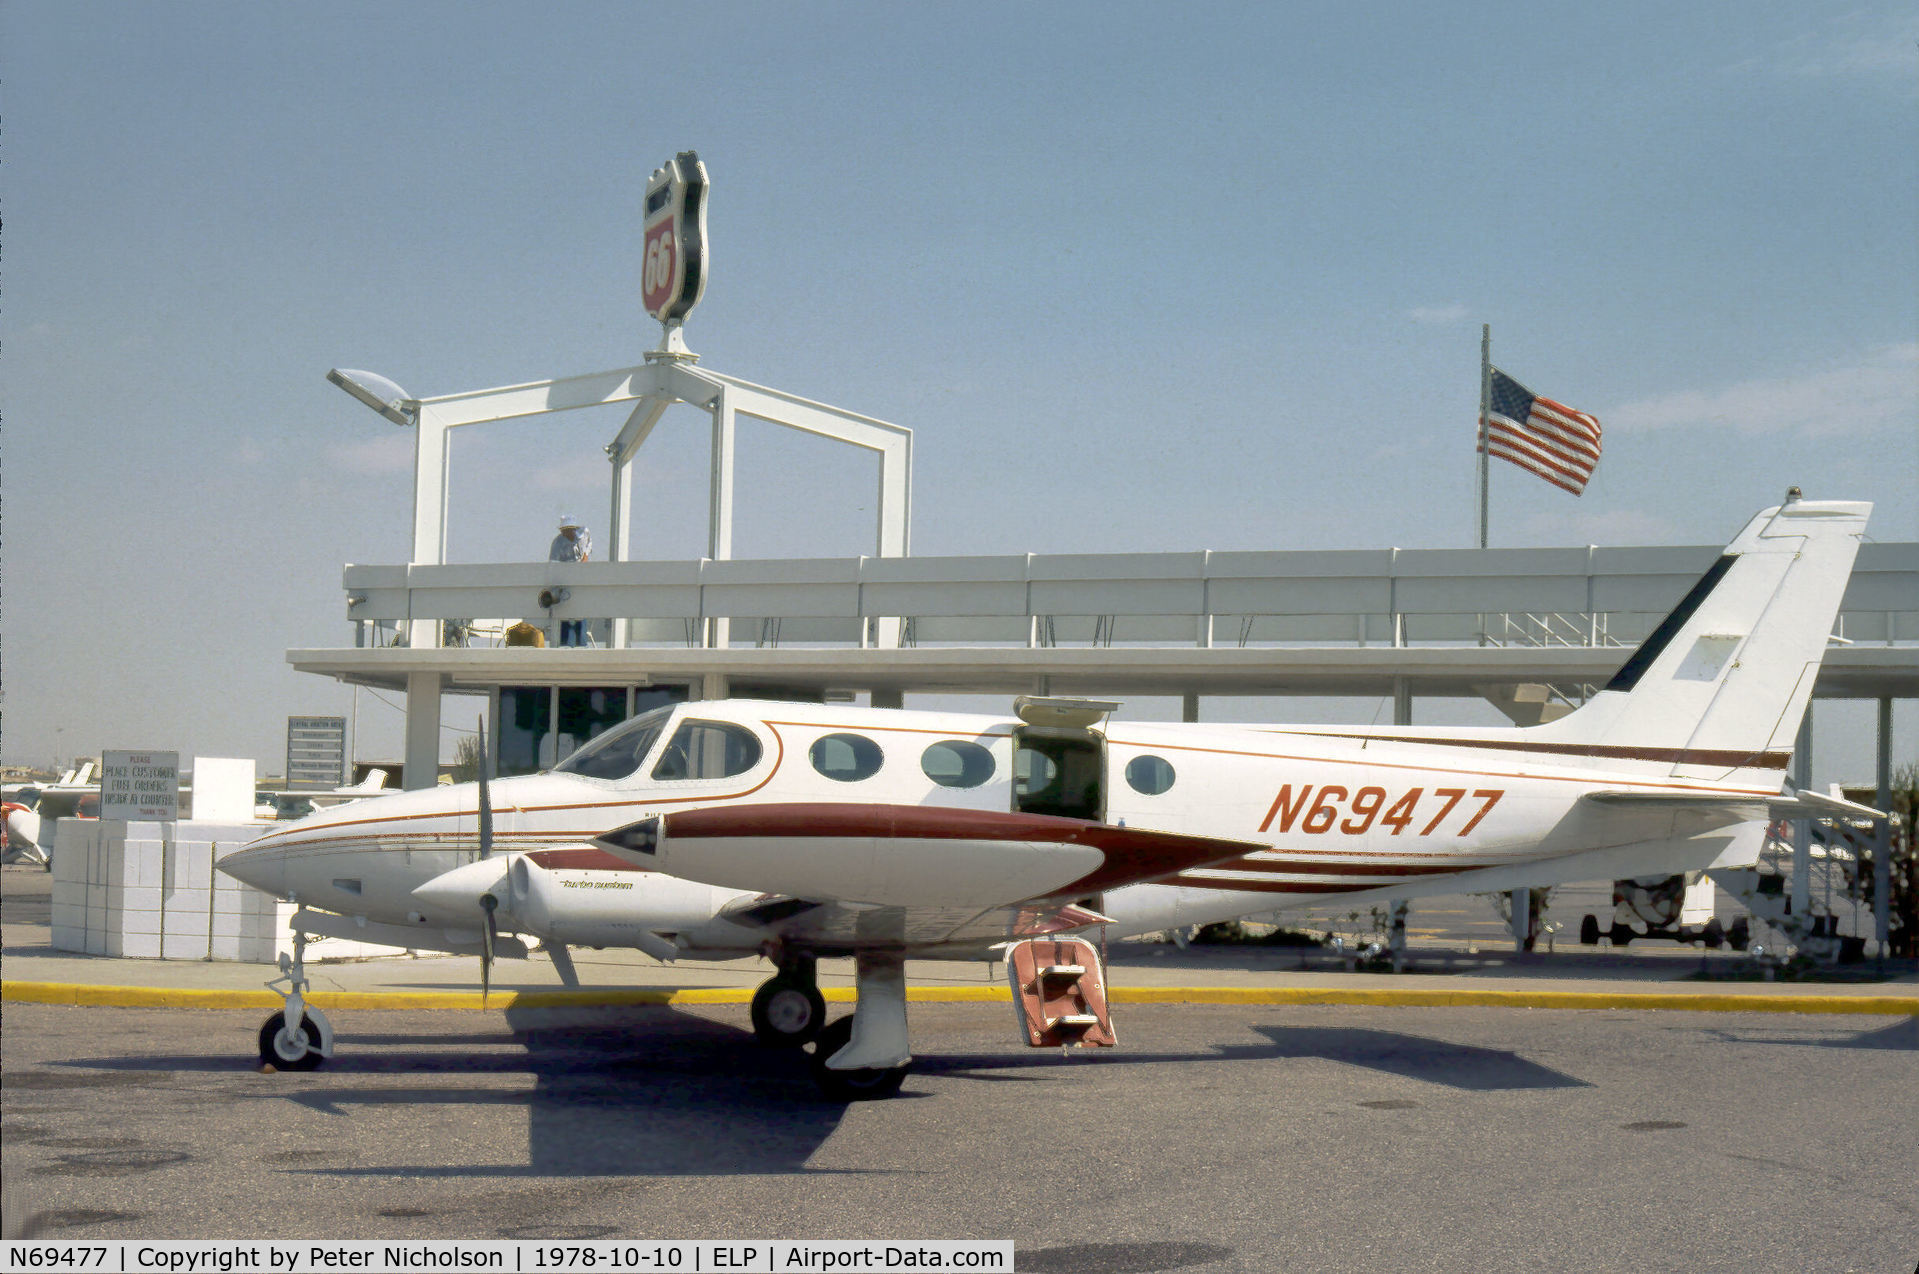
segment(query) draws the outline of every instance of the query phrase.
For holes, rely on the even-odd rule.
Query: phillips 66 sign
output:
[[[645,190],[643,301],[647,311],[665,324],[682,321],[701,300],[707,276],[706,216],[707,174],[695,151],[685,151],[652,174]]]

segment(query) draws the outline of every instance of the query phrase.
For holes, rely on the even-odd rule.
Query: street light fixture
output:
[[[393,381],[374,373],[348,369],[331,369],[326,378],[361,402],[397,425],[410,426],[416,423],[410,411],[417,408],[417,402]]]

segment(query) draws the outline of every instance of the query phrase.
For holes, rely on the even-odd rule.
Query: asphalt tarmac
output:
[[[1135,1006],[1121,1019],[1122,1048],[1073,1058],[1015,1048],[1003,1005],[919,1005],[912,1016],[919,1063],[896,1100],[848,1105],[819,1100],[800,1057],[755,1046],[741,1008],[373,1013],[342,1023],[343,1053],[319,1072],[262,1074],[249,1059],[256,1015],[227,1011],[13,1005],[5,1012],[4,1173],[12,1210],[37,1237],[1014,1238],[1021,1270],[1252,1271],[1393,1266],[1426,1270],[1908,1270],[1919,1257],[1919,1018],[1312,1006]]]
[[[802,1058],[753,1043],[744,1004],[334,1012],[339,1056],[314,1073],[261,1073],[253,1056],[261,1009],[80,1007],[9,1000],[0,1037],[0,1122],[8,1231],[44,1238],[1013,1238],[1025,1271],[1518,1270],[1912,1270],[1919,1246],[1919,1016],[1901,1013],[1688,1012],[1268,1003],[1121,1003],[1118,1049],[1068,1056],[1018,1047],[1006,1003],[914,1004],[915,1069],[896,1100],[846,1105],[819,1099]],[[33,945],[32,890],[12,890],[7,903],[7,979],[63,966]],[[1177,981],[1242,985],[1279,978],[1227,953],[1174,954]],[[257,970],[214,970],[222,981],[258,985]],[[1656,961],[1682,977],[1692,956]],[[1471,980],[1472,966],[1426,983]],[[1876,990],[1912,994],[1907,979]]]

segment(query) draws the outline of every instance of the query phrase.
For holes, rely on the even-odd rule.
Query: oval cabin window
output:
[[[1175,780],[1175,773],[1172,766],[1162,758],[1150,755],[1141,755],[1128,762],[1124,772],[1127,782],[1135,791],[1148,796],[1160,795],[1169,790]]]
[[[863,736],[843,733],[823,736],[812,745],[809,755],[813,767],[825,777],[842,782],[852,782],[865,779],[878,772],[884,760],[879,744]]]
[[[996,768],[994,759],[989,749],[979,744],[961,740],[946,740],[931,744],[922,754],[922,768],[927,777],[942,786],[952,788],[973,788],[984,784],[992,778]]]

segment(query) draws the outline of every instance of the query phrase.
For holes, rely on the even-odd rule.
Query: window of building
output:
[[[1131,759],[1125,768],[1125,777],[1128,783],[1135,791],[1148,796],[1160,795],[1169,790],[1175,780],[1175,771],[1169,762],[1157,756],[1143,755]]]
[[[551,767],[622,722],[657,707],[686,700],[687,688],[680,685],[637,687],[569,687],[510,685],[500,687],[495,774],[501,777],[531,773]]]
[[[858,781],[870,777],[881,769],[883,754],[878,744],[864,736],[842,733],[823,736],[812,745],[809,754],[813,767],[824,776],[842,782]]]
[[[499,691],[500,699],[496,773],[502,777],[532,773],[541,768],[541,753],[551,731],[552,688],[544,686],[502,686]]]
[[[557,721],[556,748],[558,756],[567,756],[596,737],[627,719],[628,690],[625,686],[595,688],[565,686],[556,688]]]
[[[722,779],[745,773],[759,763],[763,750],[759,739],[750,729],[730,723],[688,720],[681,725],[663,751],[652,772],[653,779],[665,781]]]
[[[977,743],[961,740],[944,740],[932,744],[922,753],[922,769],[926,775],[939,785],[952,788],[971,788],[986,784],[995,774],[995,761],[989,749]]]

